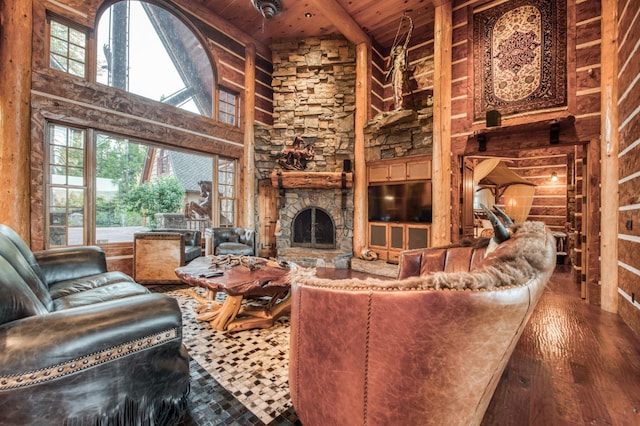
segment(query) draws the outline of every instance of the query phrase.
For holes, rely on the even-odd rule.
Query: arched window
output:
[[[97,40],[98,49],[96,81],[114,87],[208,117],[213,117],[213,68],[204,48],[189,28],[173,14],[162,7],[143,1],[124,0],[115,3],[105,10],[99,20]]]

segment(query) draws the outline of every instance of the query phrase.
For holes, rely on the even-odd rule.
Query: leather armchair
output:
[[[4,225],[0,225],[0,370],[0,424],[22,425],[47,424],[170,424],[179,420],[186,408],[189,385],[189,357],[182,343],[181,313],[177,302],[168,296],[151,293],[121,272],[107,272],[104,254],[99,247],[66,248],[33,253],[14,231]]]
[[[536,305],[555,266],[555,240],[541,222],[529,223],[513,227],[513,236],[485,256],[486,248],[460,247],[414,250],[402,253],[400,260],[400,278],[395,280],[329,280],[316,277],[313,270],[300,269],[288,275],[292,286],[292,301],[289,382],[293,404],[300,421],[306,426],[330,424],[370,425],[479,425],[503,371],[528,319]]]
[[[251,256],[255,255],[255,230],[244,228],[238,228],[222,227],[220,228],[210,228],[211,237],[213,245],[212,254],[217,255],[240,255]]]

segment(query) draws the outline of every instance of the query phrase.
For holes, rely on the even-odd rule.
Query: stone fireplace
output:
[[[285,191],[286,204],[279,211],[280,230],[276,235],[278,257],[297,263],[303,266],[311,266],[347,268],[352,255],[353,206],[351,197],[348,198],[348,204],[343,210],[341,190],[317,189],[293,189]]]
[[[275,257],[305,266],[348,268],[353,255],[353,226],[354,216],[352,179],[347,186],[344,181],[345,172],[353,179],[366,179],[366,176],[351,177],[351,163],[354,159],[355,123],[355,76],[356,60],[355,47],[343,37],[332,37],[286,40],[272,44],[274,117],[273,127],[256,124],[254,129],[256,177],[263,182],[268,181],[269,195],[258,193],[257,223],[271,220],[275,225],[271,228],[261,223],[262,234],[257,239],[269,239],[268,247]],[[365,128],[365,156],[367,160],[427,154],[432,150],[432,108],[426,100],[427,106],[418,111],[379,113]],[[324,173],[338,177],[338,185],[307,185],[305,181],[292,185],[283,184],[277,177],[287,173],[277,161],[278,155],[291,146],[295,138],[299,136],[305,145],[313,144],[314,156],[305,169],[297,172],[310,179]],[[266,217],[260,206],[270,202],[275,205]]]
[[[346,162],[353,160],[354,140],[355,80],[355,47],[342,37],[324,37],[301,40],[286,40],[272,44],[273,59],[274,123],[270,128],[257,126],[255,130],[255,149],[256,169],[262,179],[268,179],[276,172],[285,173],[275,159],[286,148],[290,148],[295,137],[299,136],[305,145],[312,144],[315,154],[313,159],[301,173],[311,177],[324,173],[331,173],[340,177]],[[303,266],[321,266],[347,268],[353,252],[353,190],[349,187],[294,185],[281,187],[275,180],[273,184],[277,200],[277,223],[275,235],[275,249],[278,258],[295,262]]]

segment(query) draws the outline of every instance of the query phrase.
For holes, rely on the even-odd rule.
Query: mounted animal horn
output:
[[[495,214],[483,204],[479,204],[487,216],[493,226],[494,234],[492,238],[498,244],[503,242],[509,239],[510,235],[508,230]]]
[[[504,223],[506,226],[510,226],[514,225],[514,223],[512,219],[506,214],[506,212],[501,209],[496,205],[493,206],[494,209],[502,219]]]

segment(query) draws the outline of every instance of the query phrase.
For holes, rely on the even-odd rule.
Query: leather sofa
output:
[[[143,284],[177,284],[181,282],[175,274],[175,269],[188,263],[202,254],[201,234],[199,230],[179,229],[151,229],[134,233],[134,262],[133,275],[136,282]]]
[[[33,253],[22,239],[9,227],[0,224],[0,377],[0,424],[23,425],[48,424],[157,424],[175,424],[186,409],[189,386],[189,356],[182,342],[182,324],[180,308],[175,300],[163,294],[152,293],[121,272],[107,272],[104,252],[99,247],[74,247],[50,250]]]
[[[299,269],[290,273],[292,295],[289,382],[292,401],[299,420],[306,426],[333,424],[366,425],[479,425],[512,352],[555,267],[555,240],[542,222],[526,222],[510,228],[511,238],[501,243],[492,251],[486,247],[464,246],[405,251],[401,254],[398,280],[360,279],[330,280],[316,277],[313,270]]]

